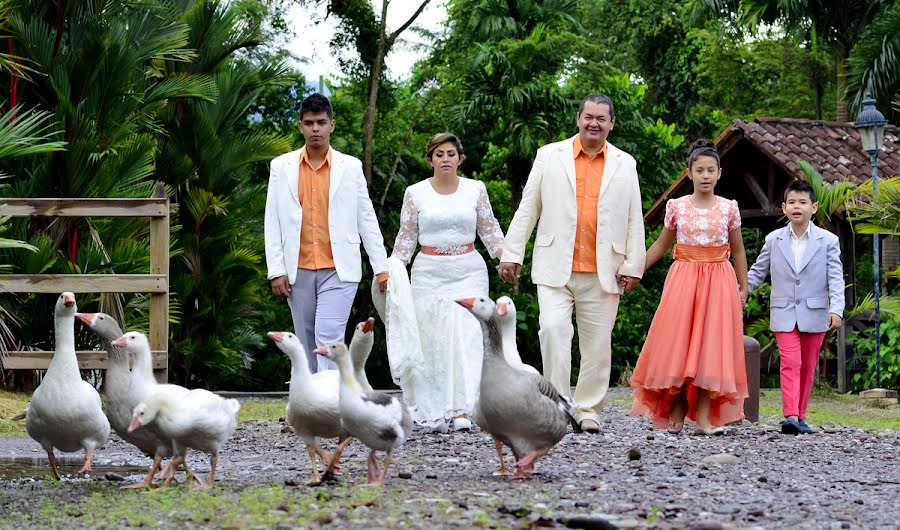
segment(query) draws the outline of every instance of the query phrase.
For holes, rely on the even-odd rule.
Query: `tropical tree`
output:
[[[869,30],[853,51],[849,59],[851,73],[848,86],[854,108],[859,108],[865,93],[870,92],[882,104],[893,98],[893,110],[885,112],[894,124],[900,117],[900,4],[895,4],[883,10],[873,22]],[[882,109],[888,109],[888,105],[881,105]]]
[[[866,34],[877,17],[894,4],[893,0],[693,0],[695,16],[700,17],[704,14],[710,13],[736,21],[739,26],[754,32],[764,25],[779,25],[792,32],[802,35],[812,53],[816,53],[820,47],[832,57],[836,66],[837,120],[845,122],[850,120],[848,101],[860,102],[862,98],[848,93],[848,60],[855,47],[869,38]]]

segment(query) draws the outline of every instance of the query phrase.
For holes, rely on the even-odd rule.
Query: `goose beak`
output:
[[[499,303],[501,304],[497,304],[497,313],[501,316],[506,316],[508,313],[508,305],[505,303]]]
[[[469,298],[459,299],[455,300],[457,304],[458,304],[468,309],[472,309],[474,306],[475,300],[474,296]]]
[[[283,342],[284,338],[284,332],[268,332],[267,334],[274,342],[279,343]]]
[[[76,311],[75,317],[86,325],[92,327],[95,317],[96,319],[96,314],[82,313],[77,313]]]
[[[126,346],[126,337],[127,336],[123,335],[111,343],[112,345],[117,346],[123,347]]]
[[[327,357],[328,357],[328,350],[327,346],[322,346],[317,348],[312,352]]]
[[[374,318],[370,317],[363,324],[362,331],[365,333],[369,333],[374,331],[375,323]]]
[[[134,431],[139,428],[141,427],[139,420],[137,416],[133,416],[133,417],[130,424],[128,428],[128,432],[130,433]]]
[[[70,293],[64,293],[63,296],[64,303],[65,307],[72,308],[75,304],[75,299],[74,294]]]

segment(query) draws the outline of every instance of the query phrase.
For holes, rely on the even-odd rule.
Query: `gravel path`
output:
[[[811,436],[789,437],[775,433],[775,424],[731,426],[725,436],[694,436],[689,425],[680,436],[652,430],[644,419],[628,417],[621,401],[613,400],[603,414],[600,435],[570,434],[540,462],[534,480],[514,482],[490,475],[498,466],[492,442],[483,432],[436,434],[419,431],[396,453],[386,488],[364,488],[366,449],[354,441],[345,452],[345,474],[341,484],[315,487],[305,485],[311,474],[305,450],[295,435],[283,433],[280,422],[244,422],[221,456],[217,485],[212,494],[234,505],[247,502],[248,491],[278,490],[281,497],[273,511],[255,518],[242,512],[238,520],[214,513],[198,520],[181,512],[177,502],[166,517],[156,516],[156,525],[167,527],[266,527],[320,529],[404,528],[788,528],[900,528],[900,507],[895,499],[900,476],[896,463],[900,433],[835,427]],[[114,436],[94,458],[99,470],[91,480],[73,479],[58,483],[34,478],[0,480],[0,528],[63,526],[73,528],[116,526],[79,512],[78,506],[107,506],[96,498],[117,497],[130,505],[155,492],[118,492],[117,476],[104,477],[113,466],[131,482],[139,479],[137,467],[150,462]],[[41,465],[39,477],[46,474],[45,456],[31,439],[0,438],[0,458],[36,459]],[[191,459],[198,474],[208,472],[207,457]],[[65,505],[63,519],[52,508]],[[78,455],[67,455],[67,462],[77,462]]]

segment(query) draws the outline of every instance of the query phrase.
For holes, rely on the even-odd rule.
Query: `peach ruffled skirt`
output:
[[[659,428],[666,428],[673,404],[685,393],[687,404],[687,418],[697,421],[697,389],[707,390],[711,398],[710,419],[713,426],[720,426],[743,418],[743,402],[748,395],[743,345],[743,321],[737,281],[732,265],[728,260],[729,246],[707,247],[676,244],[673,253],[675,260],[668,273],[660,302],[630,382],[634,400],[630,414],[647,416]]]

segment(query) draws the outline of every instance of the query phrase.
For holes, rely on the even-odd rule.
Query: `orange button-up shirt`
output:
[[[298,268],[313,270],[335,267],[330,239],[328,216],[330,177],[332,153],[330,147],[323,162],[316,167],[312,166],[304,146],[300,155],[300,168],[298,178],[298,197],[302,210],[302,217],[300,233],[300,247]]]
[[[574,149],[576,177],[577,222],[575,243],[572,268],[573,272],[597,272],[596,247],[596,240],[598,217],[598,202],[607,149],[606,142],[597,154],[591,157],[583,149],[580,138],[576,136],[574,143]]]

